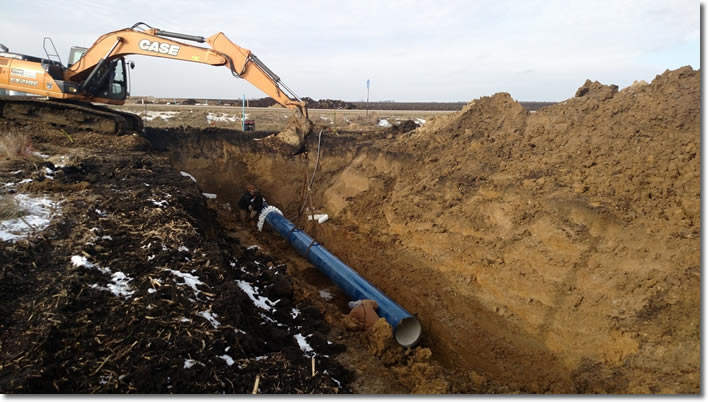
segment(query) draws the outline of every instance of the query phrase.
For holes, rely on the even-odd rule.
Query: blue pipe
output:
[[[258,228],[262,231],[263,223],[267,222],[303,256],[311,262],[347,294],[352,300],[369,299],[376,301],[379,307],[379,314],[392,326],[395,340],[403,347],[412,347],[418,342],[422,331],[422,327],[418,319],[408,312],[335,256],[287,219],[282,214],[277,208],[270,206],[262,211],[259,217]]]

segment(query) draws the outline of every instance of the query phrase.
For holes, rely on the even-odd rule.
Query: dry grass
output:
[[[0,194],[0,221],[8,220],[12,219],[19,218],[26,215],[27,213],[21,209],[13,196],[8,194]]]
[[[8,132],[0,134],[0,157],[12,160],[19,159],[31,159],[33,150],[31,137],[26,134],[14,132]]]

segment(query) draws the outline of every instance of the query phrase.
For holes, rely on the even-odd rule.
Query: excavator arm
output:
[[[112,32],[101,36],[84,54],[77,62],[64,71],[64,80],[77,84],[79,93],[87,91],[96,80],[100,80],[104,67],[114,60],[129,55],[136,54],[227,67],[235,77],[243,78],[272,98],[282,106],[295,110],[306,119],[308,118],[306,103],[298,97],[263,63],[249,50],[236,45],[220,32],[207,38],[165,31],[151,27],[143,23],[137,23],[133,27]],[[211,48],[205,48],[174,40],[170,38],[186,40],[208,44]]]

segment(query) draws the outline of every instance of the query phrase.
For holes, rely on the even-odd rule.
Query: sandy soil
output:
[[[6,290],[24,293],[7,297],[0,376],[5,392],[71,390],[109,392],[177,392],[171,379],[186,357],[170,351],[168,364],[154,359],[150,335],[135,333],[136,349],[125,352],[126,342],[110,351],[96,346],[85,360],[77,360],[72,340],[91,342],[89,335],[105,334],[113,324],[102,321],[94,329],[81,312],[60,306],[75,304],[72,291],[85,288],[82,301],[118,315],[147,307],[89,287],[100,279],[91,270],[85,281],[70,276],[59,282],[57,272],[71,266],[70,257],[86,252],[95,265],[110,266],[124,256],[140,262],[152,255],[140,248],[150,241],[149,230],[158,230],[158,238],[175,237],[159,216],[137,214],[127,221],[131,240],[119,248],[107,243],[98,251],[86,247],[82,234],[106,217],[92,215],[91,209],[108,210],[109,223],[117,226],[132,211],[155,211],[153,186],[190,201],[172,220],[189,251],[201,247],[206,255],[175,253],[178,239],[159,258],[181,264],[179,271],[197,272],[214,298],[190,296],[191,288],[175,299],[180,309],[142,312],[160,318],[135,328],[173,334],[162,324],[198,311],[212,311],[236,329],[257,309],[233,281],[247,279],[269,290],[279,277],[293,285],[289,306],[311,305],[314,338],[346,346],[346,351],[322,341],[328,375],[307,378],[307,358],[293,340],[299,321],[288,322],[271,336],[285,340],[273,365],[251,371],[224,365],[219,356],[233,341],[206,321],[198,328],[220,339],[205,351],[196,340],[189,350],[219,378],[228,378],[236,387],[202,373],[203,392],[247,392],[256,371],[272,373],[284,370],[287,386],[263,389],[267,392],[447,393],[700,393],[700,73],[684,67],[622,90],[588,80],[571,99],[531,113],[505,93],[474,100],[459,112],[440,116],[408,114],[404,120],[426,120],[417,130],[395,129],[367,117],[345,127],[321,123],[308,139],[308,152],[293,157],[270,152],[259,140],[288,120],[273,119],[258,132],[244,133],[230,129],[234,122],[205,123],[209,110],[192,121],[184,117],[147,124],[145,138],[94,136],[71,145],[60,131],[36,142],[73,148],[75,159],[100,173],[94,179],[63,183],[56,193],[78,192],[71,204],[81,205],[61,217],[34,241],[6,246],[3,251],[22,271],[4,267],[3,275],[14,278],[26,271],[32,274]],[[406,350],[394,344],[385,321],[367,332],[348,332],[343,324],[347,298],[273,232],[238,224],[232,208],[248,182],[260,187],[268,200],[326,247],[420,319],[425,333],[419,346]],[[154,277],[168,284],[170,275],[142,263],[118,265],[145,292]],[[318,226],[302,217],[304,182],[315,172],[311,206],[331,219]],[[120,368],[156,369],[159,387],[150,388],[133,377],[120,377]],[[272,337],[262,336],[238,358],[255,365]],[[260,276],[233,269],[230,257],[253,267],[269,266]],[[25,192],[47,192],[56,185],[28,183]],[[2,169],[4,181],[20,168],[9,164]],[[34,310],[52,315],[33,325]],[[30,295],[30,285],[39,280],[44,291]],[[148,187],[130,177],[154,177]],[[239,304],[244,311],[229,314],[226,306]],[[253,244],[261,249],[255,254],[242,246]],[[104,156],[114,142],[126,143]],[[66,363],[55,368],[50,357]],[[170,336],[185,339],[182,329]],[[216,198],[201,197],[200,192],[216,194]],[[192,174],[196,183],[178,172]]]
[[[338,256],[422,319],[426,338],[422,343],[451,375],[446,377],[446,392],[505,392],[696,393],[700,391],[700,186],[699,165],[700,113],[700,72],[686,68],[665,72],[649,84],[640,82],[623,90],[588,81],[567,101],[530,113],[505,93],[479,99],[452,115],[434,118],[415,131],[398,134],[382,128],[365,132],[326,133],[321,140],[321,155],[312,196],[317,212],[330,214],[330,221],[315,228],[299,222]],[[199,177],[202,187],[231,201],[248,181],[257,184],[292,220],[297,218],[305,175],[315,169],[317,138],[310,138],[309,155],[292,158],[270,155],[246,148],[226,135],[210,137],[193,130],[152,130],[151,140],[169,152],[174,165]]]

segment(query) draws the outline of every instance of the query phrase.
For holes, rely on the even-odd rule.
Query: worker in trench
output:
[[[371,328],[378,321],[379,317],[376,311],[378,305],[376,301],[368,299],[349,302],[348,306],[352,309],[349,314],[345,317],[344,324],[347,329],[352,330],[365,330]]]
[[[245,191],[241,197],[238,202],[239,215],[241,223],[245,225],[249,221],[250,209],[251,203],[255,196],[257,192],[256,188],[252,184],[248,184]]]
[[[255,220],[263,209],[268,206],[268,204],[261,192],[257,189],[252,184],[248,184],[246,190],[240,198],[238,203],[239,215],[241,223],[245,225],[250,221]]]
[[[260,214],[262,210],[268,206],[268,204],[260,191],[256,190],[252,199],[251,200],[249,205],[250,219],[257,219]]]

